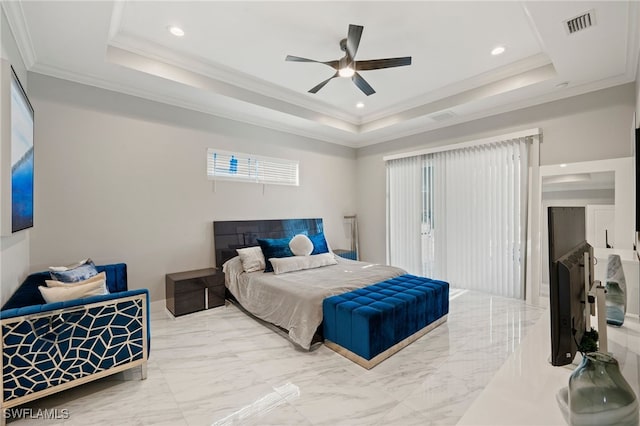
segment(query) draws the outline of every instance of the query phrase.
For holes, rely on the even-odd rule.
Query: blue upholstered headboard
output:
[[[262,220],[224,221],[214,221],[214,241],[216,262],[216,266],[221,267],[224,262],[237,255],[236,250],[238,248],[257,246],[256,238],[280,238],[291,237],[297,234],[304,233],[308,235],[313,235],[323,232],[323,221],[320,217],[311,219],[296,219]]]

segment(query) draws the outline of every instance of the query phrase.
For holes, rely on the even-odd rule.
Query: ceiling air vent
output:
[[[437,122],[441,122],[446,121],[452,118],[456,117],[456,114],[451,111],[444,111],[444,112],[433,114],[435,115],[430,116],[431,119]]]
[[[573,34],[579,31],[584,30],[596,24],[594,10],[590,10],[590,11],[566,21],[564,20],[565,28],[569,34]]]

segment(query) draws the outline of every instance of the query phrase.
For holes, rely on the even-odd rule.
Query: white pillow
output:
[[[49,303],[65,301],[97,295],[109,294],[104,280],[99,280],[97,281],[88,283],[81,285],[54,287],[49,287],[39,286],[38,288],[46,302]]]
[[[323,253],[323,254],[304,256],[297,256],[282,258],[273,258],[269,259],[274,267],[274,274],[279,274],[301,270],[309,269],[338,264],[333,253]]]
[[[71,283],[53,280],[45,280],[47,287],[68,287],[77,286],[97,281],[102,280],[106,282],[106,272],[101,272],[99,274],[82,281]]]
[[[298,234],[293,237],[289,243],[289,247],[292,252],[295,256],[309,256],[312,252],[314,248],[313,242],[304,234]]]
[[[254,246],[256,247],[251,247],[239,249],[236,250],[239,256],[242,263],[243,268],[245,272],[253,272],[263,270],[265,269],[266,265],[265,259],[262,251],[259,246]]]

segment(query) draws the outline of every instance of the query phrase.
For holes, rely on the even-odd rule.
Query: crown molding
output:
[[[276,99],[332,117],[356,126],[360,124],[360,119],[355,115],[318,100],[312,99],[308,96],[249,75],[229,67],[200,58],[170,50],[165,47],[141,38],[120,32],[108,41],[108,45],[118,49],[123,50],[150,60],[180,68],[241,88],[246,89],[261,95]]]
[[[113,3],[111,18],[109,25],[108,36],[108,40],[112,40],[117,34],[120,29],[125,6],[125,0],[118,0]]]
[[[332,136],[320,131],[315,132],[274,120],[265,119],[239,112],[231,111],[225,108],[185,101],[184,99],[157,93],[153,91],[144,90],[134,86],[114,83],[112,81],[89,75],[70,72],[64,69],[39,63],[35,65],[31,71],[48,76],[119,93],[207,114],[221,118],[253,125],[295,135],[352,148],[357,148],[357,143],[342,136]]]
[[[402,122],[421,117],[428,116],[434,113],[445,110],[452,110],[457,106],[484,99],[496,96],[534,84],[554,78],[556,76],[556,72],[552,64],[548,64],[525,72],[464,91],[455,94],[432,102],[423,104],[407,110],[395,115],[390,116],[374,121],[369,122],[361,127],[361,132],[365,133],[389,126],[396,122]]]
[[[4,11],[11,30],[16,41],[16,43],[26,69],[29,70],[33,67],[37,59],[22,7],[22,3],[19,1],[5,1],[0,2],[1,6]]]
[[[640,53],[640,7],[637,1],[630,1],[628,7],[629,7],[627,39],[627,54],[626,75],[630,78],[634,80],[637,78],[637,72]]]
[[[635,81],[624,74],[614,77],[555,91],[533,98],[509,103],[469,114],[458,116],[441,123],[430,121],[432,122],[417,124],[412,127],[395,129],[392,137],[388,137],[383,131],[381,135],[376,135],[377,131],[373,131],[370,137],[364,142],[360,142],[357,147],[362,148],[369,146],[392,141],[436,130],[490,117],[517,111],[536,106],[582,95],[592,92],[630,83]],[[401,128],[403,124],[410,127],[410,122],[400,123]]]
[[[225,119],[236,121],[334,144],[356,149],[387,142],[427,132],[522,109],[624,84],[634,81],[626,75],[621,75],[614,78],[576,86],[546,94],[535,98],[503,105],[471,114],[456,117],[441,123],[431,121],[412,125],[411,121],[372,131],[370,135],[365,133],[333,135],[322,129],[317,131],[305,129],[299,126],[289,125],[281,121],[265,119],[234,111],[223,108],[189,102],[182,99],[145,90],[129,85],[116,84],[98,77],[74,73],[56,67],[40,64],[36,64],[31,71],[57,78],[158,102],[208,114]]]
[[[277,99],[257,93],[245,88],[235,86],[180,67],[154,61],[126,50],[119,49],[113,46],[107,46],[107,60],[112,63],[140,72],[158,77],[191,87],[201,89],[205,91],[255,105],[264,108],[318,123],[328,127],[356,134],[359,132],[359,126],[336,118],[330,115],[322,114],[312,109],[305,108]]]
[[[552,63],[546,54],[539,53],[496,69],[489,70],[483,73],[431,91],[423,95],[417,96],[408,100],[394,105],[388,108],[383,111],[365,116],[362,123],[364,127],[369,123],[377,121],[391,116],[400,114],[427,104],[434,103],[443,99],[458,95],[463,92],[468,91],[492,84],[502,80],[517,76],[542,67]]]

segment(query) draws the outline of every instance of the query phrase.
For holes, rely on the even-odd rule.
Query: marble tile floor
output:
[[[323,345],[310,352],[299,349],[283,337],[245,314],[232,304],[174,319],[162,311],[152,315],[152,337],[147,380],[140,380],[140,369],[134,369],[20,406],[31,410],[32,418],[9,420],[12,426],[41,425],[358,425],[455,425],[512,353],[517,349],[530,329],[546,311],[517,300],[492,296],[472,291],[452,292],[449,317],[447,322],[371,370],[366,370],[335,353]],[[67,410],[69,418],[49,421],[33,415],[40,410]]]

